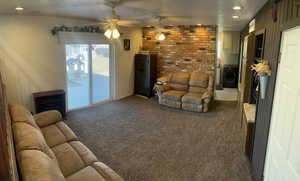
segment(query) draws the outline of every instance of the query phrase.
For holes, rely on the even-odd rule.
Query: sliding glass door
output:
[[[112,99],[111,98],[110,89],[110,44],[68,44],[65,46],[66,56],[67,87],[68,110],[76,109],[89,106],[95,104]]]
[[[108,44],[99,44],[97,45],[91,45],[92,51],[92,82],[93,88],[92,93],[93,91],[92,98],[92,103],[94,104],[110,99],[110,49]]]

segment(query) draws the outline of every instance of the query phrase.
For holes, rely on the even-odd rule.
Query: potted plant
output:
[[[259,77],[260,85],[260,94],[262,99],[265,99],[267,89],[269,78],[270,74],[271,76],[271,70],[268,61],[264,60],[261,63],[255,64],[251,66],[252,70],[256,71]]]

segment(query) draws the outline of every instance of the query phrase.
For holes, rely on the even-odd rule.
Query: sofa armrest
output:
[[[169,76],[163,76],[165,77],[161,77],[157,79],[157,82],[162,82],[160,83],[167,84],[165,83],[169,82]]]
[[[203,103],[209,103],[211,100],[213,96],[213,92],[210,90],[206,91],[202,96],[202,100],[205,102]]]
[[[43,127],[53,124],[62,120],[62,117],[60,112],[55,110],[50,110],[52,111],[48,111],[36,114],[33,116],[36,122],[39,127]]]
[[[156,84],[154,87],[154,89],[158,94],[159,95],[163,94],[162,93],[167,91],[171,89],[171,87],[170,86],[166,84],[164,85],[160,85]]]

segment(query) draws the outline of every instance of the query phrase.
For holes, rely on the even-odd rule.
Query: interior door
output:
[[[300,27],[283,32],[282,38],[281,53],[281,60],[278,71],[272,115],[266,163],[265,166],[265,181],[300,181],[300,143],[299,145],[300,136],[300,70]]]

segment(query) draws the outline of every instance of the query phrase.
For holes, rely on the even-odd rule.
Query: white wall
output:
[[[86,24],[91,22],[84,20],[65,18],[38,16],[0,16],[0,71],[2,72],[7,88],[9,102],[22,104],[33,110],[33,106],[32,93],[34,92],[51,90],[56,89],[65,89],[65,59],[63,46],[58,41],[57,37],[51,35],[50,30],[55,26],[64,24],[67,25],[77,25]],[[132,48],[131,51],[123,51],[123,40],[121,39],[116,42],[116,67],[117,75],[116,80],[118,89],[116,98],[122,98],[133,94],[133,57],[142,43],[142,35],[141,30],[136,29],[130,30],[127,29],[123,37],[131,39]]]
[[[116,49],[117,73],[119,80],[117,91],[118,99],[123,98],[133,94],[134,86],[134,57],[135,53],[137,53],[142,45],[142,33],[141,29],[134,29],[136,30],[128,29],[124,29],[123,27],[122,32],[122,38],[117,41],[115,45],[116,45]],[[123,48],[123,39],[130,39],[131,41],[131,50],[129,51],[124,51]]]

